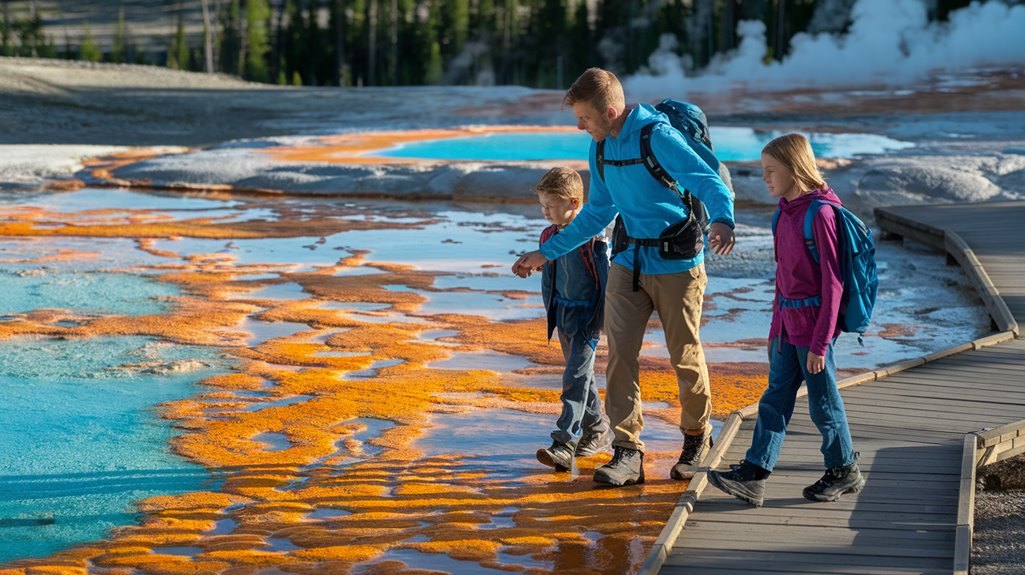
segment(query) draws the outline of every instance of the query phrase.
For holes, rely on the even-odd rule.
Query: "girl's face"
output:
[[[565,198],[553,194],[541,193],[538,196],[544,218],[551,223],[561,227],[570,223],[575,216],[579,208],[579,201],[575,198]]]
[[[793,172],[773,157],[763,153],[761,157],[761,161],[763,169],[763,180],[766,184],[769,192],[772,197],[781,197],[791,201],[801,195],[801,191],[793,174]]]

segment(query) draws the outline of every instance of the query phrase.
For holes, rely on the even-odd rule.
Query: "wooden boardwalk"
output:
[[[1025,419],[1025,340],[1017,339],[1017,322],[1025,318],[1025,202],[920,206],[877,210],[877,220],[884,233],[922,241],[943,250],[960,263],[978,287],[999,333],[985,339],[844,381],[842,393],[866,486],[861,494],[832,503],[812,503],[802,498],[801,490],[823,474],[819,435],[809,418],[806,397],[798,401],[779,462],[767,485],[765,505],[758,510],[707,486],[706,474],[698,474],[678,505],[642,569],[642,573],[685,574],[765,573],[898,574],[955,572],[955,538],[970,540],[971,497],[964,497],[964,468],[974,471],[975,451],[967,456],[965,434]],[[753,433],[756,405],[731,416],[708,463],[720,469],[743,458]],[[957,529],[966,516],[970,526]]]

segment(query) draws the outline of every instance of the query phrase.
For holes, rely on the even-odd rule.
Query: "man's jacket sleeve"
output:
[[[716,172],[711,169],[697,154],[684,139],[684,136],[667,124],[659,124],[653,130],[651,140],[652,151],[663,168],[684,188],[688,190],[703,202],[708,211],[712,223],[719,222],[734,228],[733,195]]]

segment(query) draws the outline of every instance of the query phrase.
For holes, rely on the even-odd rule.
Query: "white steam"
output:
[[[780,90],[800,86],[842,86],[872,84],[905,85],[920,81],[937,71],[996,65],[1023,65],[1025,61],[1025,5],[1010,6],[998,0],[973,4],[951,13],[948,23],[928,22],[924,0],[858,0],[851,12],[852,25],[846,35],[799,33],[792,38],[790,54],[781,62],[763,63],[766,52],[765,27],[761,21],[747,21],[737,24],[741,42],[735,51],[717,57],[697,75],[687,78],[683,60],[672,52],[673,38],[666,36],[644,72],[625,79],[625,86],[631,98],[646,99],[681,95],[690,92],[722,92],[741,84],[753,90]]]

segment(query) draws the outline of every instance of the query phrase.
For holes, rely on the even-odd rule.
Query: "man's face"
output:
[[[603,140],[611,133],[612,123],[607,114],[597,110],[590,102],[577,102],[572,105],[573,112],[578,121],[578,129],[588,132],[596,142]]]

